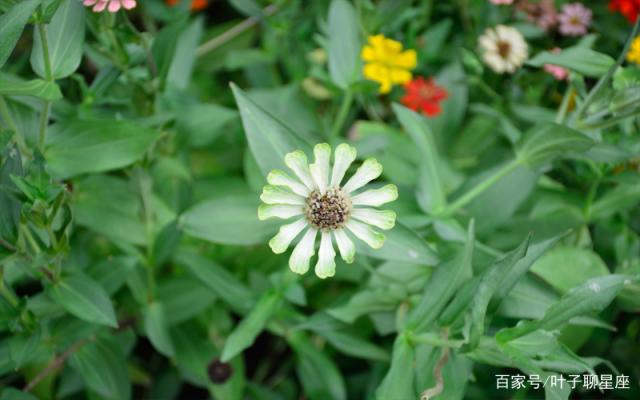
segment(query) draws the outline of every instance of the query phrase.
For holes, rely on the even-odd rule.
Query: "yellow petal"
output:
[[[397,67],[408,69],[412,69],[416,67],[417,63],[417,55],[415,50],[411,49],[403,52],[397,55],[393,60],[393,64]]]
[[[391,72],[390,77],[391,82],[395,84],[403,84],[411,80],[412,76],[412,74],[408,71],[404,69],[396,68],[394,68],[389,71]]]

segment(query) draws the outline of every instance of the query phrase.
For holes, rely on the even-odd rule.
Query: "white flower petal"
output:
[[[310,165],[310,170],[313,180],[322,194],[325,193],[328,185],[329,167],[331,147],[326,143],[314,145],[314,150],[315,162]]]
[[[281,226],[277,235],[272,238],[269,242],[269,245],[274,253],[279,254],[284,253],[287,249],[291,242],[294,240],[307,224],[306,218],[302,218],[293,223]]]
[[[381,188],[377,189],[368,190],[356,195],[351,198],[352,205],[357,206],[372,206],[376,207],[395,200],[398,198],[398,190],[396,186],[392,184],[388,184]]]
[[[287,205],[273,205],[261,204],[258,209],[258,216],[259,220],[263,220],[275,217],[277,218],[286,219],[299,215],[303,215],[303,207],[299,206]]]
[[[396,212],[389,210],[379,210],[371,208],[355,208],[352,212],[352,216],[357,219],[368,224],[372,225],[384,230],[388,230],[392,228],[395,224],[396,218]]]
[[[354,259],[355,255],[355,245],[343,229],[338,229],[333,231],[334,237],[338,247],[340,253],[343,260],[348,263],[352,263]]]
[[[303,274],[308,271],[311,257],[315,254],[315,239],[318,231],[313,228],[309,228],[303,237],[294,249],[289,260],[289,267],[294,273]]]
[[[307,157],[305,153],[301,150],[296,150],[285,155],[285,159],[284,160],[287,167],[291,169],[300,180],[308,189],[312,190],[316,188],[310,174]]]
[[[381,247],[384,243],[385,238],[384,234],[376,231],[369,226],[356,221],[352,219],[345,226],[357,237],[366,243],[372,248],[377,249]]]
[[[336,254],[333,246],[330,232],[322,232],[317,264],[315,267],[315,273],[319,278],[324,279],[335,275],[335,266],[336,268],[335,257]]]
[[[305,205],[305,198],[293,193],[286,189],[281,186],[268,185],[263,187],[263,190],[260,198],[264,203],[269,204],[301,205]]]
[[[284,172],[280,170],[273,170],[268,174],[267,179],[268,183],[272,185],[279,186],[284,186],[288,187],[295,193],[306,198],[312,191],[303,184],[296,180],[292,178]]]
[[[331,179],[330,186],[339,186],[347,170],[354,160],[356,159],[357,153],[356,148],[342,142],[336,149],[334,155],[334,161],[332,174]]]
[[[367,184],[369,182],[377,178],[382,172],[382,165],[375,159],[371,158],[366,160],[358,169],[356,172],[342,188],[343,192],[347,194],[356,190]]]

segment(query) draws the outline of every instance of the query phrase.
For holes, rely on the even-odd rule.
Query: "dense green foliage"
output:
[[[584,2],[594,10],[589,35],[571,39],[541,30],[513,8],[484,1],[339,0],[217,1],[201,12],[190,12],[187,2],[171,8],[160,0],[139,0],[136,9],[94,13],[79,0],[0,0],[0,399],[197,399],[418,399],[423,393],[439,399],[540,398],[640,399],[640,68],[623,61],[636,29],[600,1]],[[272,168],[284,169],[284,154],[325,142],[348,142],[357,148],[359,162],[373,156],[385,167],[380,181],[399,186],[399,199],[390,204],[398,219],[380,250],[358,245],[354,264],[337,259],[336,276],[326,279],[290,272],[287,254],[274,254],[267,244],[280,224],[257,219],[260,193]],[[382,33],[418,53],[414,76],[432,76],[449,93],[438,116],[428,117],[401,105],[402,86],[383,96],[375,83],[363,78],[361,52],[368,36]],[[485,28],[507,23],[521,31],[529,45],[529,61],[514,74],[498,75],[484,65],[476,43]],[[560,388],[497,390],[498,374],[550,376],[578,374],[629,375],[629,389],[606,391]],[[568,80],[556,80],[542,69],[548,63],[569,69]]]

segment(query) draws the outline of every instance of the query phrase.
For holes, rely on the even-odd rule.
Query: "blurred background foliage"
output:
[[[139,0],[135,10],[95,14],[75,0],[0,0],[0,306],[0,399],[266,399],[414,399],[443,379],[441,399],[534,398],[640,398],[640,197],[638,109],[640,73],[635,65],[621,65],[632,26],[600,1],[584,2],[595,13],[589,35],[577,39],[544,32],[512,7],[497,7],[484,0],[429,1],[391,0],[276,1],[218,0],[195,12],[185,0],[172,7],[159,0]],[[340,139],[356,145],[360,160],[373,155],[384,165],[383,178],[400,187],[400,198],[392,205],[399,219],[380,252],[360,248],[353,266],[338,261],[337,276],[327,280],[290,274],[285,256],[272,254],[266,243],[278,225],[257,220],[256,212],[269,163],[282,163],[282,155],[265,145],[288,131],[304,146],[327,141],[335,128]],[[402,88],[380,97],[376,84],[361,78],[360,49],[368,36],[381,33],[418,52],[416,75],[431,76],[450,93],[439,116],[428,119],[399,105]],[[517,27],[529,43],[530,63],[511,76],[486,71],[477,52],[477,40],[486,28],[501,23]],[[630,375],[629,390],[496,390],[496,374],[597,374]],[[539,67],[552,62],[571,70],[568,81],[557,81]],[[546,51],[554,47],[574,48],[557,56]]]

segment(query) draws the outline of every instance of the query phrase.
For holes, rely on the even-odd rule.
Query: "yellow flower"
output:
[[[628,61],[633,62],[637,64],[640,64],[640,36],[635,38],[631,45],[631,47],[626,57]]]
[[[388,93],[394,84],[404,84],[412,79],[411,70],[417,66],[417,56],[415,50],[411,50],[402,51],[403,47],[400,42],[384,37],[383,34],[368,37],[368,44],[363,47],[361,56],[365,64],[363,71],[365,78],[380,83],[380,93]]]

